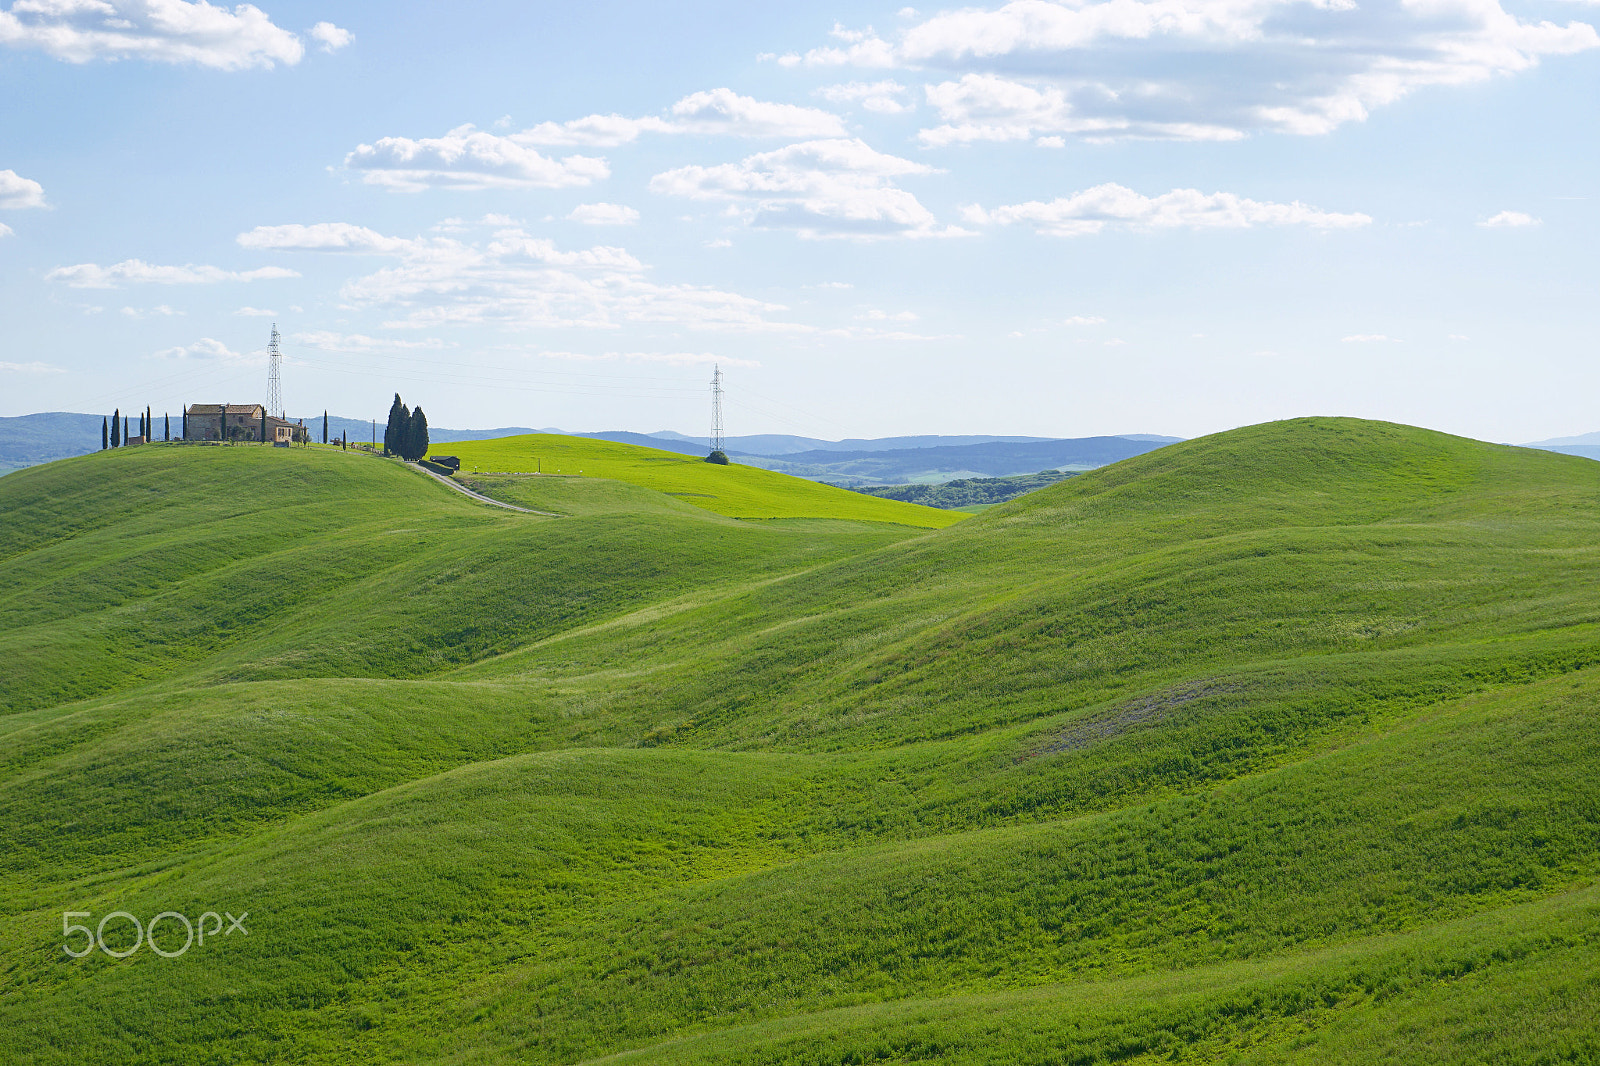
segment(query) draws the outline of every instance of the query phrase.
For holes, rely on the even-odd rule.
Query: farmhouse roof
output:
[[[186,412],[191,415],[213,416],[220,414],[225,406],[227,415],[247,415],[259,418],[263,410],[262,405],[258,404],[190,404]]]

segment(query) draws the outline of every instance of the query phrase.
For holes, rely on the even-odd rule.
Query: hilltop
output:
[[[462,475],[488,473],[605,478],[639,486],[727,517],[745,519],[803,518],[837,518],[858,521],[890,522],[926,528],[942,528],[963,516],[919,505],[870,497],[735,462],[727,466],[706,463],[703,456],[696,457],[619,442],[546,434],[533,434],[492,440],[451,444],[451,453],[460,458]],[[525,483],[521,494],[507,498],[537,504],[540,499],[538,484]]]
[[[737,518],[613,475],[689,477],[666,462],[581,451],[584,477],[524,478],[505,492],[557,494],[562,519],[521,515],[474,503],[393,462],[318,449],[140,448],[61,461],[0,478],[0,629],[9,664],[0,691],[1,950],[8,988],[0,1012],[13,1061],[625,1062],[1584,1062],[1600,1056],[1600,809],[1594,789],[1600,665],[1600,468],[1585,460],[1368,421],[1303,418],[1179,443],[1053,484],[942,530],[838,517]],[[63,955],[61,913],[250,911],[250,932],[174,958]],[[730,511],[771,503],[753,489],[710,496]]]

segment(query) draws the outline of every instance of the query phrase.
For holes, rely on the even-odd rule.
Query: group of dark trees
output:
[[[429,448],[428,425],[422,408],[408,409],[397,392],[389,414],[384,436],[384,453],[391,455],[397,455],[408,461],[416,461],[426,456]]]
[[[138,417],[137,431],[131,433],[127,418],[117,409],[109,419],[103,418],[102,429],[102,450],[119,447],[127,444],[130,436],[140,436],[146,441],[153,440],[153,416],[148,406]],[[164,417],[164,440],[170,440],[170,414]]]
[[[997,504],[1075,476],[1075,472],[1047,470],[1038,473],[1006,477],[961,479],[941,484],[916,484],[858,487],[854,491],[879,497],[946,509],[952,509],[975,505]]]

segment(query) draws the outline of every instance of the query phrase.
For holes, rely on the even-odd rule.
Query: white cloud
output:
[[[353,40],[353,33],[326,21],[322,21],[315,24],[308,33],[312,38],[320,43],[324,52],[331,53],[349,45]]]
[[[1363,214],[1340,214],[1324,212],[1298,202],[1288,203],[1259,202],[1228,193],[1203,194],[1194,189],[1179,189],[1151,198],[1120,185],[1107,183],[1048,203],[1038,201],[1001,207],[991,211],[975,206],[963,209],[963,217],[971,223],[1031,223],[1039,232],[1054,236],[1077,236],[1097,233],[1109,226],[1133,229],[1189,229],[1245,228],[1257,225],[1304,225],[1318,229],[1347,228],[1370,224],[1371,218]]]
[[[65,373],[66,369],[38,361],[23,363],[0,361],[0,372],[21,373]]]
[[[730,239],[722,238],[718,238],[703,242],[703,246],[709,249],[717,249],[730,248],[734,245]]]
[[[611,147],[629,143],[646,133],[757,138],[805,138],[845,136],[846,129],[840,116],[814,108],[762,101],[740,95],[725,87],[691,94],[677,101],[669,110],[670,119],[652,115],[633,119],[619,115],[591,115],[563,123],[545,122],[510,136],[514,141],[522,145]]]
[[[14,235],[14,231],[8,226],[0,222],[0,238]]]
[[[311,331],[292,334],[291,340],[297,344],[321,350],[364,354],[392,350],[438,350],[455,346],[436,338],[428,338],[421,340],[403,340],[384,338],[376,338],[363,334],[342,334],[331,331]]]
[[[858,31],[849,29],[836,22],[830,34],[841,44],[813,49],[803,54],[791,53],[774,58],[784,67],[804,66],[836,66],[851,65],[871,68],[876,67],[888,68],[899,64],[894,47],[881,39],[871,27]],[[902,16],[911,9],[902,9]]]
[[[922,132],[929,145],[1067,134],[1099,139],[1130,137],[1224,140],[1263,130],[1310,135],[1327,132],[1424,87],[1464,85],[1528,70],[1545,58],[1600,47],[1600,36],[1590,24],[1523,21],[1493,0],[1168,0],[1017,0],[992,9],[961,8],[913,22],[890,41],[871,31],[834,30],[835,44],[780,58],[780,64],[934,70],[947,79],[926,89],[944,124]]]
[[[1050,148],[1065,148],[1065,139],[1060,136],[1052,135],[1050,136],[1041,136],[1036,139],[1035,143],[1037,147]]]
[[[671,109],[673,132],[703,135],[718,135],[760,138],[819,138],[845,136],[846,132],[842,119],[830,112],[794,105],[760,101],[739,95],[726,87],[695,93],[676,102]]]
[[[623,248],[607,246],[570,250],[517,229],[502,229],[482,244],[448,239],[408,242],[394,253],[397,264],[344,284],[340,295],[353,308],[381,308],[395,313],[385,328],[432,328],[457,324],[488,324],[516,328],[618,328],[626,324],[665,324],[697,329],[755,332],[808,332],[809,328],[770,319],[784,307],[704,286],[658,284],[645,278],[648,268]]]
[[[1341,341],[1345,343],[1398,343],[1397,339],[1381,334],[1356,334],[1343,337]]]
[[[510,136],[518,143],[527,145],[560,146],[612,147],[631,143],[645,132],[672,133],[677,132],[672,123],[658,117],[630,118],[616,114],[606,115],[595,114],[563,123],[545,122]]]
[[[567,217],[572,220],[591,225],[632,225],[640,219],[640,213],[634,208],[622,205],[601,202],[597,203],[579,205]]]
[[[276,317],[276,311],[260,309],[248,306],[240,308],[234,312],[235,315],[247,317]]]
[[[1075,315],[1062,320],[1064,325],[1075,326],[1082,326],[1103,324],[1106,320],[1100,316],[1089,316]]]
[[[16,0],[8,10],[0,10],[0,45],[39,50],[57,59],[79,64],[98,59],[137,59],[178,64],[191,63],[223,70],[272,67],[279,62],[291,66],[301,60],[305,49],[296,35],[273,24],[265,13],[253,5],[216,6],[201,0]]]
[[[137,259],[130,259],[105,268],[93,263],[56,268],[45,275],[45,280],[61,282],[73,288],[115,288],[122,284],[205,284],[229,281],[255,281],[299,277],[298,272],[278,267],[265,267],[243,272],[228,271],[209,265],[162,266],[146,263]]]
[[[587,185],[610,176],[610,169],[603,159],[574,154],[558,160],[544,155],[513,138],[478,130],[469,124],[455,128],[440,138],[415,139],[388,136],[371,145],[362,144],[346,156],[345,168],[360,173],[364,182],[400,191],[418,191],[434,187],[467,190],[528,188],[556,188]]]
[[[871,309],[854,317],[859,321],[880,321],[911,322],[919,320],[919,316],[913,312],[907,311],[894,313],[890,313],[877,309]]]
[[[536,354],[544,357],[570,361],[593,362],[619,362],[653,364],[663,364],[677,367],[710,365],[717,364],[736,367],[761,367],[758,361],[738,358],[712,353],[674,352],[609,352],[598,354],[591,354],[561,351],[541,351]]]
[[[883,114],[898,114],[910,110],[912,106],[897,98],[908,90],[904,86],[890,79],[870,83],[852,82],[826,86],[815,91],[829,102],[840,104],[851,103],[859,100],[864,109]]]
[[[165,304],[143,309],[128,306],[124,306],[121,310],[121,314],[134,318],[145,318],[153,316],[169,317],[174,316],[183,316],[185,312],[177,310]]]
[[[805,237],[836,237],[947,236],[966,232],[952,228],[939,229],[936,219],[912,194],[894,185],[894,178],[935,173],[928,165],[877,152],[858,139],[832,139],[806,142],[746,157],[742,162],[709,167],[689,166],[655,175],[649,186],[653,192],[702,200],[722,200],[734,204],[733,212],[753,227],[792,228]]]
[[[386,237],[370,229],[346,223],[317,223],[309,225],[295,224],[271,226],[261,226],[237,236],[236,241],[242,247],[254,250],[333,251],[363,253],[392,253],[408,249],[413,242],[400,238]]]
[[[1507,210],[1499,213],[1478,223],[1480,227],[1495,228],[1522,227],[1541,225],[1541,220],[1525,213]]]
[[[37,182],[20,176],[12,170],[0,170],[0,208],[7,209],[41,208],[46,206],[42,186]]]
[[[152,353],[151,358],[182,360],[202,360],[241,363],[251,363],[263,361],[265,357],[259,353],[243,354],[229,349],[224,343],[213,338],[204,337],[193,344],[166,349]]]

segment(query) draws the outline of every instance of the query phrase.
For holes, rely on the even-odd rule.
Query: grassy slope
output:
[[[679,454],[620,443],[546,434],[450,444],[450,451],[461,459],[464,476],[471,477],[473,471],[555,474],[609,479],[647,488],[725,516],[744,519],[826,518],[897,523],[922,528],[942,528],[960,520],[962,516],[933,508],[870,497],[746,465],[719,466]],[[538,502],[543,496],[531,495],[523,498]]]
[[[1092,473],[929,537],[830,523],[749,527],[599,484],[559,522],[491,514],[387,463],[311,453],[142,449],[8,476],[0,493],[8,518],[6,648],[74,636],[90,680],[126,660],[100,618],[154,612],[187,648],[60,705],[49,676],[24,674],[0,727],[0,822],[6,833],[1,1014],[19,1061],[571,1061],[636,1048],[626,1061],[1263,1061],[1583,1061],[1600,1053],[1591,1021],[1600,1002],[1600,818],[1595,561],[1600,479],[1591,464],[1379,424],[1321,420],[1235,431]],[[250,909],[252,936],[175,959],[69,960],[59,954],[60,911]],[[279,564],[322,577],[271,631],[212,635],[177,591],[271,584]],[[249,523],[230,511],[191,561],[173,524],[247,476],[259,511],[295,499],[307,510],[274,542],[223,533]],[[449,620],[496,628],[461,664],[410,647],[409,625],[457,641]],[[115,523],[137,478],[150,479],[145,527]],[[347,561],[318,572],[307,540],[349,545]],[[61,573],[83,597],[119,578],[116,594],[69,611]],[[304,485],[333,484],[348,503],[320,507]],[[577,606],[530,612],[526,601],[560,594]],[[445,572],[465,595],[417,590]]]

